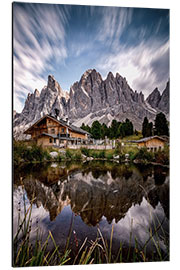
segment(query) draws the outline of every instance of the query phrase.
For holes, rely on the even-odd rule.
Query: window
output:
[[[51,134],[55,134],[55,129],[51,129]]]
[[[49,143],[52,143],[52,138],[49,138]]]
[[[163,149],[161,148],[163,147],[159,146],[159,150]]]
[[[63,134],[65,130],[64,129],[63,127],[61,130]]]
[[[54,138],[54,143],[56,143],[56,138]]]

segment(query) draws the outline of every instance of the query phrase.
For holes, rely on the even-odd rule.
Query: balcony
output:
[[[63,134],[59,133],[57,135],[58,138],[69,138],[70,136],[70,134],[65,134],[61,133]]]

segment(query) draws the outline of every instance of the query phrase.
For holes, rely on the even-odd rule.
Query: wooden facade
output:
[[[90,136],[91,135],[87,132],[79,128],[72,125],[67,122],[62,120],[58,120],[58,119],[49,115],[46,115],[40,119],[24,132],[26,134],[30,134],[32,139],[36,141],[37,145],[48,146],[66,147],[70,144],[84,143],[85,144]]]
[[[152,151],[154,152],[159,150],[163,150],[166,143],[166,140],[164,138],[158,136],[154,136],[150,137],[144,138],[133,142],[136,142],[139,148],[145,147],[148,149],[146,150]]]

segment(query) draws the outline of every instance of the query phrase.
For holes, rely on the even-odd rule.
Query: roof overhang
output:
[[[143,138],[139,140],[133,140],[128,142],[137,143],[142,143],[155,139],[156,139],[160,140],[164,142],[168,141],[164,138],[159,136],[153,136],[149,137]]]
[[[72,127],[65,122],[66,121],[56,119],[56,118],[49,115],[46,115],[44,116],[37,121],[31,126],[26,130],[25,129],[24,134],[30,134],[32,133],[32,129],[35,128],[36,125],[40,123],[43,119],[48,118],[58,123],[58,124],[62,124],[61,125],[66,127],[72,131],[85,135],[86,134],[91,136],[91,134],[85,131],[80,129],[81,128],[76,127]]]

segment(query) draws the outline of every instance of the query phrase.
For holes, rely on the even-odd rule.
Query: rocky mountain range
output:
[[[147,101],[151,106],[157,110],[159,110],[165,113],[165,114],[169,114],[169,83],[168,81],[166,87],[161,95],[158,89],[159,88],[155,88],[153,92],[148,96]]]
[[[45,114],[50,114],[54,116],[58,114],[60,118],[64,119],[68,117],[71,123],[80,126],[84,123],[90,125],[96,120],[109,125],[113,119],[120,121],[124,121],[127,117],[132,121],[135,128],[140,130],[144,117],[147,116],[149,120],[154,120],[157,113],[161,111],[165,113],[168,118],[169,112],[169,81],[161,96],[161,94],[157,88],[145,99],[143,93],[135,91],[129,86],[127,80],[117,73],[115,77],[110,71],[105,80],[103,80],[100,74],[94,69],[89,69],[82,75],[81,79],[73,84],[70,88],[70,92],[64,91],[52,75],[49,75],[47,84],[40,92],[36,89],[33,94],[28,94],[24,107],[21,113],[13,112],[13,120],[14,138],[22,138],[23,131]]]

